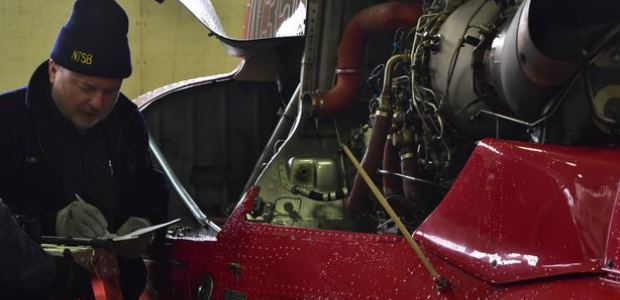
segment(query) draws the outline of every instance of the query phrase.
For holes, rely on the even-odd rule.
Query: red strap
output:
[[[95,276],[91,279],[91,283],[93,290],[94,295],[96,300],[123,300],[122,292],[120,287],[120,283],[117,276],[112,277],[98,278]]]

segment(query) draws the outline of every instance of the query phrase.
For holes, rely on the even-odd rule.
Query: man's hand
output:
[[[106,234],[108,224],[105,218],[99,210],[94,206],[85,202],[85,201],[76,200],[58,212],[56,216],[56,234],[59,236],[73,237],[90,238],[94,238],[102,236]]]
[[[132,232],[136,230],[150,226],[151,226],[151,222],[146,219],[137,217],[129,217],[125,222],[117,231],[117,235],[121,236]]]
[[[144,254],[153,241],[154,237],[154,233],[150,232],[151,233],[144,234],[137,238],[115,243],[117,255],[128,258],[137,258]],[[145,227],[151,226],[151,223],[147,219],[135,217],[130,217],[119,229],[116,234],[120,236],[124,235]]]

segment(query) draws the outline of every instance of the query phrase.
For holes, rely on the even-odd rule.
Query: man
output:
[[[37,68],[26,87],[0,95],[0,196],[16,213],[36,217],[40,221],[42,234],[90,238],[104,236],[110,233],[123,234],[166,219],[167,190],[164,178],[152,169],[147,152],[148,140],[144,120],[134,104],[119,92],[123,79],[131,75],[131,63],[127,37],[128,19],[122,8],[114,0],[77,0],[66,24],[61,28],[49,59]],[[126,299],[136,299],[144,287],[145,268],[141,260],[119,258],[121,285]]]

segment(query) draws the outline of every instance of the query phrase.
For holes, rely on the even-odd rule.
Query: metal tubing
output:
[[[196,221],[201,225],[211,227],[215,232],[220,233],[221,228],[208,219],[208,218],[201,210],[183,186],[180,181],[170,167],[158,146],[154,143],[152,138],[149,137],[149,147],[152,153],[166,175],[179,196],[189,210]]]
[[[379,173],[385,175],[391,175],[391,177],[400,177],[406,180],[412,181],[418,183],[426,184],[431,186],[440,188],[444,189],[448,189],[450,188],[444,185],[440,184],[439,184],[432,181],[416,177],[404,175],[404,174],[394,172],[387,170],[378,170]]]
[[[252,173],[247,181],[243,190],[241,191],[246,191],[257,179],[260,174],[263,170],[264,166],[272,157],[276,152],[275,146],[278,141],[286,138],[286,136],[290,131],[295,121],[295,118],[297,114],[300,103],[299,104],[300,91],[301,85],[298,85],[287,105],[284,112],[274,130],[264,149],[254,167]]]

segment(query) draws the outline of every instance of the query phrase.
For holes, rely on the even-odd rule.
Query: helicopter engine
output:
[[[609,1],[597,1],[585,9],[575,1],[566,2],[560,7],[546,1],[499,1],[472,0],[468,1],[434,1],[425,3],[423,12],[414,28],[401,28],[395,32],[393,53],[387,62],[376,67],[367,81],[380,92],[370,101],[372,115],[366,127],[372,129],[361,166],[371,172],[381,165],[384,193],[403,214],[409,216],[414,226],[423,220],[438,203],[466,161],[477,140],[490,137],[544,143],[579,145],[611,145],[616,143],[620,129],[620,29],[614,17],[604,12],[614,9]],[[348,212],[357,213],[367,204],[368,191],[358,173],[347,202]],[[559,16],[549,20],[550,14]]]

